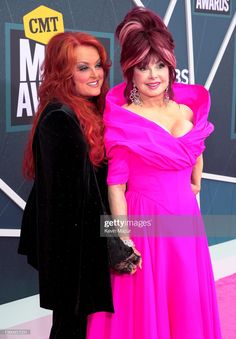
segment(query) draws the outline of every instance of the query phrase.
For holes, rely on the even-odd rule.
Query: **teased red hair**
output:
[[[97,167],[104,159],[104,143],[103,139],[104,133],[104,127],[102,119],[102,113],[104,108],[105,96],[108,90],[107,77],[110,65],[107,59],[107,55],[104,46],[94,37],[88,34],[77,32],[66,32],[55,35],[49,42],[46,49],[45,59],[42,68],[42,82],[38,90],[39,102],[38,110],[35,116],[30,136],[24,157],[23,170],[25,177],[29,178],[33,178],[35,169],[32,150],[32,144],[34,135],[41,113],[49,102],[60,102],[69,106],[74,110],[81,124],[87,142],[89,146],[89,156],[92,163]],[[104,72],[104,82],[101,89],[101,94],[92,101],[88,101],[86,98],[80,97],[76,94],[73,78],[73,71],[76,61],[75,52],[75,48],[81,45],[92,46],[98,50]]]
[[[146,66],[152,57],[156,57],[167,65],[169,69],[169,86],[168,90],[170,99],[173,97],[172,85],[176,77],[175,66],[176,68],[176,61],[174,53],[174,42],[171,34],[160,17],[150,10],[142,7],[136,7],[127,14],[122,22],[118,26],[116,30],[116,35],[121,45],[121,57],[120,61],[122,69],[127,85],[125,91],[125,95],[128,103],[132,103],[129,97],[133,86],[132,80],[135,66]]]

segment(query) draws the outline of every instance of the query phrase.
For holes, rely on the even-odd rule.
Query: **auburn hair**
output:
[[[23,165],[23,173],[26,178],[34,178],[35,168],[32,149],[34,134],[42,112],[49,103],[54,102],[59,102],[68,105],[76,114],[80,122],[84,135],[89,147],[89,157],[94,166],[99,166],[103,161],[105,156],[104,141],[104,127],[102,117],[105,100],[105,96],[108,90],[108,86],[107,77],[110,66],[104,46],[94,37],[88,34],[80,32],[66,32],[55,35],[49,42],[46,48],[45,57],[42,67],[42,71],[41,84],[38,90],[39,106],[33,121],[32,129],[29,138],[25,153]],[[99,55],[101,60],[101,64],[104,71],[104,81],[102,86],[100,95],[91,99],[90,100],[77,94],[75,90],[75,85],[73,79],[73,71],[76,63],[75,48],[82,45],[85,46],[91,46],[97,49]]]
[[[144,66],[148,65],[152,57],[157,58],[166,64],[169,70],[169,80],[168,93],[170,98],[173,98],[173,94],[172,85],[176,77],[175,66],[176,68],[176,59],[174,53],[174,41],[171,34],[160,17],[150,10],[143,7],[136,7],[129,12],[118,26],[116,30],[116,34],[121,46],[121,55],[120,62],[124,77],[127,83],[124,93],[128,103],[132,103],[129,97],[133,86],[132,80],[135,67]]]

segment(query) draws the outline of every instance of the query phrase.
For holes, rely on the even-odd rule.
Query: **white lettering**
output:
[[[201,5],[201,0],[197,0],[196,3],[196,9],[202,9],[201,7],[202,3]]]
[[[28,85],[25,81],[24,83],[20,83],[19,90],[18,100],[17,107],[17,117],[22,117],[23,115],[23,110],[27,110],[26,111],[27,116],[32,116],[32,109],[31,104],[29,90]]]
[[[207,11],[208,8],[208,4],[209,6],[208,0],[202,0],[202,9],[206,9]]]
[[[189,82],[188,73],[189,73],[188,69],[183,69],[182,71],[178,69],[176,69],[176,81],[179,82],[186,84],[190,83]]]
[[[209,7],[208,5],[208,10],[215,10],[215,4],[213,0],[210,0]]]
[[[176,69],[176,78],[177,82],[181,82],[180,71],[179,69]]]
[[[215,0],[215,9],[219,10],[220,4],[220,0]]]
[[[40,80],[41,76],[40,68],[44,59],[45,52],[45,48],[42,44],[37,44],[36,42],[33,59],[31,53],[29,41],[28,39],[20,39],[20,81],[27,81],[27,73],[28,71],[29,80],[32,81]],[[37,80],[37,76],[38,74],[38,78]]]
[[[33,102],[34,112],[36,112],[38,105],[38,100],[37,91],[36,82],[32,82],[30,83],[31,89]]]
[[[224,3],[224,11],[228,12],[229,10],[229,5],[228,0],[225,0]]]
[[[189,80],[188,75],[189,72],[188,69],[183,69],[181,73],[182,77],[182,83],[187,84],[188,84]]]
[[[220,12],[224,12],[222,11],[228,12],[229,10],[229,0],[196,0],[195,9],[204,10],[215,11]]]

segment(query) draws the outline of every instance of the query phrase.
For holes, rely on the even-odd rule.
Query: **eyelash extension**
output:
[[[86,66],[77,66],[77,69],[80,71],[84,71],[88,69],[90,67]],[[98,68],[102,67],[102,63],[100,61],[98,64],[97,63],[95,67],[100,67]]]
[[[142,70],[146,70],[147,68],[145,66],[141,66],[137,68],[142,71]]]
[[[84,71],[88,69],[88,67],[86,66],[79,66],[76,68],[80,71]]]

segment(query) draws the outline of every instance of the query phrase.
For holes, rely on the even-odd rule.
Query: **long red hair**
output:
[[[42,81],[38,91],[39,103],[38,109],[34,118],[32,128],[24,156],[23,169],[24,176],[28,178],[34,178],[35,168],[32,147],[35,131],[41,114],[49,102],[60,102],[67,105],[73,109],[77,116],[82,127],[85,138],[89,146],[89,156],[91,161],[95,166],[99,166],[104,159],[105,154],[104,147],[104,127],[102,117],[104,106],[105,98],[108,88],[107,77],[110,65],[108,61],[106,51],[103,45],[94,37],[88,34],[79,32],[66,32],[55,35],[49,42],[46,48],[45,58],[42,67]],[[78,96],[75,91],[75,87],[73,79],[73,70],[76,62],[75,53],[75,48],[81,45],[92,46],[98,50],[104,72],[104,81],[99,96],[90,101],[86,98]]]

